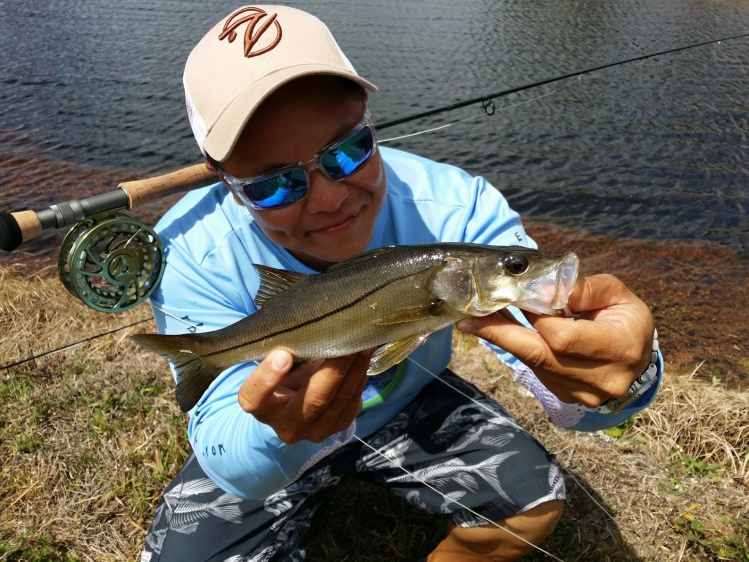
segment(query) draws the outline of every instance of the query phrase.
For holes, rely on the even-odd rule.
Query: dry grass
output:
[[[145,323],[98,338],[72,349],[0,371],[0,457],[0,560],[136,560],[147,525],[163,488],[188,453],[184,433],[185,420],[173,400],[171,378],[164,364],[129,343],[128,335],[153,328],[147,306],[117,316],[93,312],[69,295],[49,271],[38,277],[20,266],[0,268],[0,366],[109,330],[145,319]],[[542,546],[562,560],[749,560],[749,451],[749,394],[710,383],[688,371],[667,371],[663,388],[654,406],[611,435],[565,432],[552,426],[535,401],[510,382],[502,366],[470,337],[459,338],[453,368],[497,398],[556,453],[566,469],[570,501],[559,529]],[[379,491],[348,481],[324,509],[313,531],[309,555],[311,560],[412,560],[425,554],[444,532],[444,521],[426,516]],[[341,533],[341,518],[349,519],[349,530]],[[531,560],[548,560],[537,552]]]
[[[154,507],[165,484],[178,469],[187,452],[183,418],[173,400],[170,376],[159,363],[135,352],[127,336],[152,325],[149,309],[145,306],[125,314],[109,315],[94,312],[69,295],[55,278],[22,275],[8,267],[0,271],[0,366],[147,318],[148,322],[98,338],[83,345],[0,372],[0,397],[4,406],[0,413],[0,455],[4,459],[0,473],[0,560],[64,560],[65,553],[80,560],[135,560]],[[12,546],[38,553],[39,559],[10,553]]]

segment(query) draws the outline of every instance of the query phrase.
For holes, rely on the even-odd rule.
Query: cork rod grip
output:
[[[141,180],[130,181],[121,183],[118,187],[126,192],[129,201],[128,209],[132,209],[139,205],[161,197],[209,185],[218,181],[218,177],[201,163],[167,174]]]
[[[18,247],[21,243],[32,239],[40,235],[43,229],[42,224],[36,212],[29,210],[10,213],[0,213],[0,248],[6,251],[11,251]]]
[[[123,209],[132,209],[138,205],[168,195],[206,186],[217,181],[217,176],[201,163],[169,174],[141,180],[121,183],[116,190],[80,199],[57,204],[41,211],[26,210],[10,213],[0,212],[0,250],[11,251],[23,243],[39,236],[44,229],[70,226],[87,217],[105,212]]]

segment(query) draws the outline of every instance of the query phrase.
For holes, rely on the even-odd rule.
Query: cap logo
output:
[[[244,57],[249,58],[264,54],[277,46],[282,36],[282,31],[275,12],[270,15],[262,9],[251,7],[244,7],[231,14],[227,19],[219,36],[219,41],[228,38],[229,43],[233,43],[237,36],[237,29],[244,24],[248,24],[244,34]],[[267,35],[262,47],[257,46],[261,39],[273,24],[275,28],[275,37]]]

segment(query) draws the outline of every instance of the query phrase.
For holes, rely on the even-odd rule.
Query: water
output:
[[[438,132],[391,143],[436,159],[452,162],[488,179],[508,196],[512,205],[529,217],[621,236],[646,239],[710,240],[749,255],[748,187],[749,117],[749,39],[743,38],[619,66],[497,99],[498,113],[485,118],[479,105],[383,131],[383,138],[476,116],[471,120]],[[0,1],[0,121],[0,209],[39,208],[75,197],[110,190],[128,174],[145,175],[168,171],[197,162],[200,157],[185,118],[181,84],[183,62],[198,37],[239,4],[225,1],[170,0]],[[307,9],[325,20],[359,71],[381,87],[370,103],[376,121],[381,122],[465,99],[644,54],[749,32],[749,2],[734,0],[571,0],[562,4],[555,0],[377,1],[313,0],[287,3]]]

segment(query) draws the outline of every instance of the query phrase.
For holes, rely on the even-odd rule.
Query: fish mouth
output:
[[[515,300],[512,304],[524,310],[541,314],[563,315],[570,295],[575,286],[579,270],[579,259],[577,255],[570,252],[563,257],[561,261],[551,268],[543,275],[522,283],[522,298]]]

